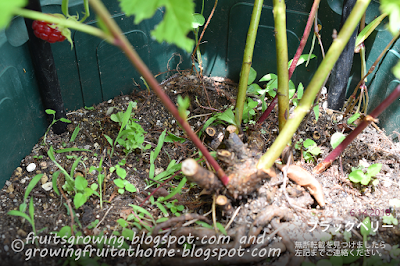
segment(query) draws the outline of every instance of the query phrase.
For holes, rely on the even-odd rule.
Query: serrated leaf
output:
[[[135,15],[135,24],[139,23],[144,19],[151,18],[157,9],[164,6],[166,10],[163,19],[150,34],[159,42],[165,41],[169,43],[173,43],[189,52],[192,50],[194,41],[186,37],[187,33],[192,30],[192,26],[194,9],[194,4],[192,0],[149,0],[145,1],[139,0],[120,0],[120,5],[123,12],[127,15]]]
[[[12,0],[14,1],[6,0],[2,0],[4,1],[0,1],[0,29],[1,29],[5,28],[12,19],[15,14],[14,13],[16,9],[24,7],[27,3],[29,1],[25,0]]]
[[[249,72],[247,85],[248,85],[252,84],[255,81],[257,74],[256,70],[255,70],[251,67]]]
[[[333,149],[335,149],[346,137],[343,133],[339,132],[335,132],[337,133],[334,133],[331,137],[330,143]]]

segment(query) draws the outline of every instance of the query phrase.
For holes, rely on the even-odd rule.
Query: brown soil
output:
[[[232,241],[223,245],[210,244],[203,246],[198,241],[195,250],[206,249],[219,252],[223,248],[238,248],[238,239],[242,236],[269,236],[271,241],[265,241],[259,248],[277,247],[282,249],[280,256],[262,259],[247,254],[239,258],[227,256],[219,260],[211,254],[209,258],[190,256],[184,259],[166,257],[162,258],[130,258],[125,254],[90,260],[44,256],[45,249],[67,248],[82,249],[86,245],[55,245],[51,239],[45,243],[44,237],[72,224],[76,225],[75,235],[91,236],[102,233],[107,236],[120,235],[123,230],[117,219],[128,220],[127,229],[131,229],[138,234],[142,232],[131,218],[132,205],[140,205],[152,214],[155,220],[165,216],[159,208],[146,198],[155,187],[145,190],[149,182],[150,152],[154,150],[164,129],[183,139],[183,142],[166,142],[155,162],[155,174],[165,171],[172,160],[180,163],[187,158],[199,158],[199,153],[153,93],[142,91],[112,99],[95,106],[93,110],[80,109],[68,114],[68,119],[72,120],[67,132],[59,136],[49,132],[44,146],[41,140],[25,158],[0,192],[0,256],[3,266],[15,263],[19,265],[61,265],[65,262],[77,265],[99,265],[103,262],[109,265],[169,265],[173,264],[192,265],[202,264],[211,265],[299,265],[305,259],[315,263],[325,256],[304,254],[304,243],[317,245],[319,241],[338,241],[333,243],[357,243],[361,242],[360,224],[368,215],[377,229],[373,235],[368,236],[368,244],[378,243],[375,253],[380,254],[379,261],[398,265],[400,234],[399,225],[384,227],[383,217],[388,211],[398,218],[399,208],[388,202],[394,199],[400,199],[399,155],[400,145],[391,141],[378,127],[370,126],[346,149],[340,161],[336,160],[330,168],[320,175],[314,175],[323,188],[326,205],[324,209],[320,208],[308,191],[289,180],[284,181],[284,176],[280,171],[276,178],[266,179],[259,183],[255,191],[246,196],[235,199],[227,195],[232,205],[232,210],[217,208],[215,212],[215,220],[224,226],[230,222],[227,232]],[[206,121],[216,112],[220,112],[234,104],[236,84],[226,79],[205,77],[201,80],[194,76],[183,73],[175,75],[161,84],[174,102],[178,95],[190,97],[189,122],[195,132],[201,132]],[[56,154],[56,161],[69,172],[75,159],[68,159],[67,155],[82,156],[85,167],[79,163],[74,175],[86,175],[89,185],[97,182],[97,172],[89,172],[89,166],[98,167],[101,157],[105,156],[104,164],[106,177],[103,187],[103,208],[100,208],[99,197],[92,195],[82,207],[76,209],[73,222],[65,198],[73,199],[73,194],[57,195],[53,189],[46,191],[41,184],[51,181],[52,174],[59,169],[46,154],[51,145],[55,150],[73,147],[91,150]],[[188,181],[177,197],[179,205],[185,206],[179,219],[169,210],[169,223],[162,224],[163,235],[194,235],[198,237],[206,235],[210,239],[215,234],[215,230],[205,228],[201,225],[187,222],[194,219],[212,222],[212,195],[201,194],[201,189]],[[116,139],[120,125],[110,120],[110,114],[126,110],[129,101],[136,101],[135,117],[146,132],[144,145],[151,144],[150,150],[137,150],[125,157],[122,147],[117,147],[111,160],[107,154],[110,147],[104,135]],[[320,108],[320,116],[317,122],[313,114],[293,138],[313,139],[323,151],[316,159],[319,163],[331,150],[330,139],[332,134],[342,130],[342,114]],[[37,248],[30,241],[21,252],[14,252],[17,238],[27,242],[27,236],[32,230],[30,223],[21,217],[6,215],[9,210],[17,210],[22,202],[27,185],[36,174],[44,174],[48,179],[42,178],[27,198],[33,197],[35,226],[37,230],[45,228],[40,234],[42,241],[36,255],[29,259],[29,252]],[[351,183],[348,178],[352,168],[361,163],[365,165],[381,163],[383,168],[376,177],[378,184],[365,186]],[[276,111],[257,131],[262,133],[256,145],[264,153],[272,143],[278,134]],[[127,163],[121,167],[127,171],[127,180],[136,187],[137,192],[119,194],[113,180],[119,177],[108,169],[125,158]],[[305,163],[300,151],[294,150],[294,162],[310,172],[317,163]],[[180,172],[162,187],[171,192],[183,177]],[[75,142],[70,142],[71,135],[77,125],[81,128]],[[249,124],[243,138],[245,142],[249,140],[248,133],[255,128]],[[239,244],[248,254],[255,245]],[[201,138],[211,151],[210,140],[202,133]],[[26,167],[32,162],[37,166],[33,172],[27,172]],[[179,246],[168,247],[170,252],[177,252]],[[62,186],[65,178],[61,173],[58,181]],[[225,128],[221,123],[215,126],[221,132]],[[89,226],[96,220],[100,221],[96,228]],[[158,190],[153,197],[166,196]],[[146,246],[142,243],[142,249],[154,247],[154,243]],[[152,221],[142,220],[152,226]],[[326,101],[323,94],[320,102]],[[209,167],[202,161],[204,167]],[[361,258],[357,263],[361,265]]]

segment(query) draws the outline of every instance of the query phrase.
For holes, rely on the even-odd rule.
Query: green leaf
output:
[[[362,170],[354,170],[349,174],[349,178],[352,182],[357,183],[361,182],[361,184],[366,185],[369,183],[370,179],[364,174]]]
[[[126,228],[129,224],[125,220],[120,218],[120,219],[117,220],[117,222],[122,228]]]
[[[271,74],[267,74],[265,75],[259,80],[260,82],[274,80],[272,79],[277,79],[277,75],[273,74],[269,73]]]
[[[110,145],[111,146],[113,146],[113,141],[108,135],[104,134],[103,136],[104,136]]]
[[[307,61],[307,60],[309,56],[308,54],[304,54],[300,56],[298,61],[296,65],[297,66],[301,65],[302,64]],[[289,61],[288,64],[288,69],[289,69],[291,64],[293,60],[293,59]],[[310,59],[312,59],[316,57],[314,54],[311,54],[310,57]]]
[[[253,83],[249,85],[246,91],[247,96],[248,95],[257,96],[261,94],[262,94],[263,91],[264,93],[265,94],[264,90],[262,90],[262,89],[258,84],[254,83]]]
[[[69,142],[74,142],[80,130],[79,123],[75,128],[72,134]]]
[[[186,177],[183,177],[181,181],[178,185],[170,194],[163,198],[163,201],[167,200],[173,197],[174,195],[178,194],[186,183],[187,180]]]
[[[82,157],[83,156],[81,156],[77,158],[73,164],[71,168],[70,176],[72,177],[74,176],[74,172],[80,161]]]
[[[201,221],[196,221],[195,223],[201,226],[206,228],[213,229],[213,226],[208,224],[208,223]]]
[[[56,113],[57,112],[51,109],[46,109],[45,112],[50,115],[52,115]]]
[[[165,137],[165,142],[171,143],[175,142],[179,142],[182,143],[186,141],[186,139],[181,137],[179,137],[169,132],[167,132],[168,134],[169,135]]]
[[[85,195],[79,192],[75,194],[73,202],[74,202],[75,209],[77,209],[83,205],[86,201],[87,199]]]
[[[61,149],[56,150],[56,153],[62,153],[69,152],[78,151],[93,152],[90,150],[86,149],[82,149],[74,147],[69,148]]]
[[[187,118],[188,114],[188,110],[187,110],[190,106],[190,100],[188,96],[187,96],[184,98],[183,99],[181,95],[178,95],[177,100],[178,106],[178,110],[180,117],[182,117],[185,121]]]
[[[173,43],[182,48],[188,52],[192,51],[194,41],[186,37],[187,33],[192,30],[194,8],[194,4],[192,0],[149,0],[145,1],[139,0],[120,0],[120,5],[123,12],[127,15],[135,15],[135,24],[139,23],[144,19],[151,18],[157,9],[165,5],[165,13],[162,22],[157,25],[155,29],[151,32],[153,37],[159,42],[165,41],[169,43]]]
[[[128,183],[125,184],[125,189],[128,191],[134,193],[132,192],[136,192],[136,187],[132,184],[128,182]]]
[[[251,67],[249,72],[247,85],[248,85],[252,84],[255,81],[257,74],[256,70],[255,70]]]
[[[356,40],[355,47],[359,46],[361,43],[365,41],[374,30],[381,22],[387,15],[385,12],[384,14],[382,14],[367,25],[358,35]]]
[[[346,138],[346,134],[345,136],[344,134],[340,132],[335,132],[337,133],[334,133],[331,137],[330,143],[333,149],[334,149]]]
[[[369,217],[367,217],[363,220],[363,224],[365,225],[361,225],[360,230],[360,232],[363,236],[365,238],[370,234],[371,230],[371,222]]]
[[[303,95],[304,89],[304,87],[302,83],[300,82],[298,86],[297,93],[297,99],[301,99]]]
[[[125,186],[125,182],[124,181],[126,180],[119,179],[115,179],[114,181],[115,185],[116,185],[120,188],[124,188]]]
[[[296,91],[296,88],[294,83],[292,82],[294,81],[289,80],[289,99],[291,99],[294,95]]]
[[[166,221],[169,219],[167,217],[163,217],[158,219],[157,218],[156,223],[161,223]]]
[[[308,147],[316,145],[315,141],[314,141],[310,139],[306,139],[303,143],[303,145],[305,148],[309,148]]]
[[[165,129],[161,134],[159,138],[158,143],[154,151],[154,158],[153,163],[155,159],[155,157],[156,159],[159,154],[164,143],[165,138],[167,129]]]
[[[349,125],[351,124],[360,117],[360,113],[356,113],[350,117],[347,121],[348,126]]]
[[[86,198],[88,198],[93,194],[96,192],[91,189],[92,188],[86,187],[85,189],[84,187],[84,191],[83,195],[84,194]],[[96,193],[98,194],[97,191]]]
[[[127,174],[126,170],[122,168],[118,167],[117,166],[116,171],[117,175],[123,179],[125,179]]]
[[[57,186],[57,179],[59,175],[61,172],[62,171],[57,171],[53,173],[52,178],[52,182],[53,190],[55,191],[58,196],[60,196],[60,193]]]
[[[61,121],[65,123],[70,123],[72,122],[68,119],[61,117],[63,118],[58,119]]]
[[[205,21],[205,19],[203,15],[198,13],[194,13],[193,16],[192,28],[195,29],[199,28],[199,27],[204,25]]]
[[[39,174],[35,176],[30,182],[26,188],[24,196],[24,203],[25,201],[28,197],[28,196],[32,190],[36,185],[42,177],[43,175],[44,174]]]
[[[216,115],[217,118],[228,123],[229,124],[235,125],[235,117],[231,108],[229,108],[224,112]]]
[[[141,207],[136,205],[130,204],[128,205],[131,206],[135,212],[140,213],[141,213],[145,214],[151,218],[153,218],[151,214],[148,211]]]
[[[382,164],[373,164],[369,166],[367,171],[367,175],[371,177],[373,177],[377,175],[380,171],[382,166]]]
[[[313,109],[315,116],[317,122],[319,118],[319,105],[318,104],[315,106],[314,107]]]
[[[30,217],[26,214],[17,210],[10,210],[10,211],[6,213],[9,215],[10,215],[22,217],[28,221],[28,222],[32,224],[32,221]]]
[[[125,191],[124,188],[120,188],[119,190],[118,188],[118,193],[123,194],[124,194]]]
[[[165,216],[169,216],[169,214],[167,210],[165,208],[160,202],[156,201],[155,203],[157,206]]]
[[[16,9],[24,7],[27,3],[29,1],[25,0],[12,0],[14,1],[6,0],[2,0],[4,1],[0,1],[0,8],[1,12],[0,19],[0,29],[1,29],[5,28],[12,19],[15,14],[16,13],[14,13]]]
[[[224,227],[221,223],[217,222],[216,225],[216,226],[221,233],[225,235],[227,235],[227,232]]]
[[[98,188],[99,187],[98,184],[94,183],[89,187],[94,191],[96,191]],[[102,183],[101,180],[100,183]]]
[[[78,175],[77,176],[75,179],[75,185],[76,189],[81,191],[85,189],[88,185],[88,181],[82,176]]]

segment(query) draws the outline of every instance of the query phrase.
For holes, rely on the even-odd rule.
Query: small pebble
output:
[[[34,163],[30,163],[26,168],[27,171],[30,172],[34,171],[36,168],[36,164]]]
[[[110,104],[112,103],[112,99],[111,99],[106,102]]]
[[[46,191],[50,191],[52,188],[52,182],[48,182],[44,184],[43,183],[42,188]]]
[[[47,162],[46,161],[42,161],[39,165],[41,168],[42,169],[46,169],[47,167]]]

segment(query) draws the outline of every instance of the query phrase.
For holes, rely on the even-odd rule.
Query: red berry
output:
[[[47,22],[41,21],[37,21],[37,20],[32,23],[32,27],[34,31],[35,36],[50,43],[61,42],[65,40],[65,38],[58,29],[54,29],[48,26],[51,25],[55,25],[53,24],[48,24]]]

